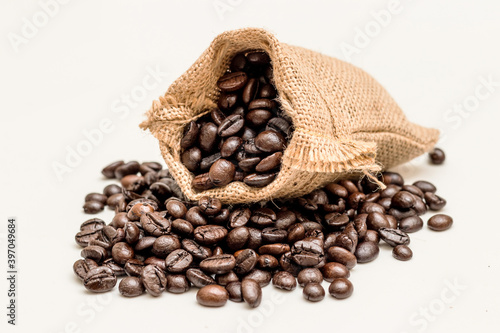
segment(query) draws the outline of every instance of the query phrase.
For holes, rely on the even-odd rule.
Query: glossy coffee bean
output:
[[[166,288],[165,290],[170,293],[178,294],[186,292],[190,289],[191,285],[185,275],[181,274],[169,274],[165,276],[167,280]]]
[[[272,270],[276,269],[279,265],[279,261],[274,256],[267,254],[263,254],[265,255],[259,255],[258,258],[257,263],[257,267],[261,269],[267,269]]]
[[[98,201],[88,201],[84,203],[83,208],[83,209],[86,214],[95,214],[103,210],[104,209],[104,205],[102,202]]]
[[[430,210],[437,211],[443,208],[446,204],[446,200],[442,198],[431,192],[426,192],[424,196],[426,204],[427,204],[430,209]]]
[[[103,168],[101,172],[105,177],[110,179],[115,178],[115,170],[120,166],[124,164],[124,161],[120,161],[117,161],[110,164],[104,168]]]
[[[231,136],[225,140],[220,150],[222,159],[223,158],[227,158],[235,154],[239,148],[240,148],[243,143],[243,139],[239,137],[235,136]]]
[[[279,133],[285,137],[289,137],[291,134],[292,130],[291,125],[288,121],[283,118],[279,117],[274,117],[269,120],[266,125],[266,130],[271,130],[276,132]]]
[[[212,183],[216,186],[221,187],[226,185],[233,181],[236,169],[233,163],[224,159],[219,159],[210,167],[209,176]]]
[[[166,218],[157,212],[149,213],[141,215],[140,222],[144,231],[149,235],[157,237],[170,233],[171,227],[171,222]]]
[[[88,271],[84,279],[84,285],[87,290],[94,292],[105,292],[110,290],[116,285],[117,279],[112,270],[105,266],[100,266],[92,269]]]
[[[264,173],[272,170],[278,167],[281,163],[281,161],[283,154],[282,152],[276,152],[266,157],[259,162],[255,167],[255,171],[262,173]]]
[[[284,271],[277,271],[274,275],[272,281],[273,286],[280,289],[290,291],[295,289],[297,285],[297,283],[296,279],[291,273]]]
[[[432,164],[436,165],[440,165],[444,163],[445,159],[445,154],[443,150],[439,148],[435,148],[430,152],[429,153],[429,157]]]
[[[343,248],[336,246],[332,246],[327,250],[330,260],[333,261],[340,263],[344,265],[349,269],[351,269],[356,265],[357,261],[357,260],[354,254],[353,254],[349,251]]]
[[[308,268],[304,269],[298,274],[297,279],[298,282],[301,287],[305,287],[306,284],[311,283],[321,283],[323,280],[323,276],[320,270],[316,268]]]
[[[387,228],[389,227],[389,223],[385,215],[377,212],[374,212],[367,215],[366,222],[367,228],[373,230],[377,230],[381,228]]]
[[[393,257],[399,260],[403,261],[407,261],[411,259],[413,255],[412,251],[408,246],[404,245],[399,245],[395,247],[394,246],[392,253]]]
[[[91,259],[98,263],[102,262],[103,261],[108,257],[106,249],[100,246],[92,245],[90,245],[81,250],[81,256],[86,259]]]
[[[250,272],[256,266],[257,262],[258,255],[257,254],[254,250],[250,249],[245,249],[237,256],[234,271],[238,274],[246,274]]]
[[[194,231],[194,237],[197,242],[204,245],[213,245],[224,239],[227,236],[228,232],[226,228],[222,226],[216,225],[206,225],[197,227]]]
[[[238,276],[234,271],[229,271],[229,272],[222,274],[216,274],[215,276],[215,280],[218,285],[225,286],[230,283],[233,282],[237,282],[240,280]]]
[[[244,72],[231,72],[233,73],[228,73],[223,76],[218,80],[217,85],[222,91],[228,92],[232,92],[240,89],[244,87],[247,82],[248,78],[246,73]]]
[[[184,132],[184,134],[181,140],[181,148],[185,149],[190,147],[194,145],[198,138],[199,132],[200,130],[198,124],[193,121],[192,121],[185,127]]]
[[[201,288],[208,285],[216,283],[214,279],[210,276],[206,274],[201,270],[196,268],[189,268],[186,272],[186,278],[189,280],[192,285],[198,288]]]
[[[258,149],[264,152],[272,153],[279,151],[283,151],[286,144],[284,137],[280,134],[274,131],[263,131],[256,136],[255,140],[255,144]]]
[[[229,296],[229,300],[233,301],[234,302],[243,302],[242,292],[241,287],[241,282],[237,281],[239,282],[232,282],[226,285],[225,287],[228,292]]]
[[[221,123],[217,130],[217,134],[222,137],[229,137],[234,135],[240,131],[243,128],[244,124],[244,120],[242,116],[234,114],[229,116]]]
[[[124,268],[125,271],[128,276],[135,276],[140,277],[142,271],[145,266],[148,266],[143,261],[136,259],[130,259],[125,263]]]
[[[452,226],[453,222],[453,220],[450,216],[443,214],[436,214],[429,219],[427,223],[429,229],[436,231],[443,231],[448,229]]]
[[[360,242],[373,242],[376,244],[378,244],[380,240],[380,238],[378,232],[374,230],[367,230],[365,236],[360,239]]]
[[[198,303],[204,306],[213,307],[219,307],[225,305],[229,298],[229,294],[227,290],[223,287],[218,285],[213,284],[205,286],[198,290],[196,297]]]
[[[306,300],[313,302],[317,302],[323,300],[325,295],[325,291],[323,287],[322,287],[320,283],[319,283],[312,282],[305,285],[303,291],[303,295]]]
[[[117,167],[114,172],[114,176],[119,180],[121,180],[124,176],[132,174],[136,174],[139,171],[140,165],[137,161],[131,161]]]
[[[241,287],[242,289],[242,295],[243,299],[250,307],[254,308],[259,306],[261,302],[262,298],[262,290],[260,286],[255,280],[249,279],[243,279]]]
[[[160,258],[165,258],[172,252],[180,248],[181,246],[180,242],[178,238],[172,235],[163,235],[158,237],[153,244],[151,252],[156,256]]]
[[[198,145],[201,150],[208,153],[211,152],[215,148],[217,139],[217,134],[218,128],[215,124],[211,122],[207,122],[201,126],[199,135],[198,140]]]
[[[144,293],[145,289],[140,279],[140,278],[133,276],[129,276],[122,279],[119,284],[119,293],[126,297],[134,297],[142,295]]]
[[[273,115],[269,110],[263,109],[253,109],[246,114],[245,119],[245,123],[254,128],[256,128],[264,125],[271,119]]]
[[[420,217],[415,215],[416,216],[411,216],[400,220],[399,223],[399,229],[407,233],[412,233],[421,230],[423,227],[423,221]]]
[[[236,260],[234,256],[230,254],[223,254],[219,255],[215,255],[205,259],[200,262],[200,268],[205,272],[211,274],[223,274],[227,273],[233,269],[236,264]]]
[[[399,173],[389,172],[384,172],[383,175],[383,182],[387,185],[391,184],[399,186],[403,186],[404,184],[404,180],[400,174]]]
[[[178,249],[171,252],[165,259],[166,267],[167,272],[172,273],[180,273],[186,271],[190,267],[193,262],[193,258],[190,253],[183,249]]]
[[[105,205],[107,201],[107,196],[103,194],[94,192],[92,193],[90,193],[85,196],[85,202],[92,201],[96,201],[100,202]]]
[[[82,280],[84,280],[87,274],[90,270],[99,266],[95,261],[89,258],[85,259],[80,259],[75,262],[73,266],[73,270],[76,275]]]
[[[166,277],[163,271],[155,265],[149,265],[144,267],[141,273],[140,279],[145,288],[149,294],[156,297],[161,295],[161,293],[165,290],[167,283]]]
[[[335,278],[343,277],[341,278],[347,278],[350,276],[350,272],[346,266],[340,263],[334,262],[328,262],[320,269],[322,273],[324,280],[328,282],[332,282]]]
[[[403,231],[398,229],[384,228],[380,228],[378,231],[380,238],[391,246],[394,247],[398,245],[406,245],[410,243],[410,239],[408,235]]]
[[[276,173],[258,174],[254,173],[249,175],[244,178],[244,183],[250,186],[257,187],[263,187],[269,185],[276,177]]]
[[[198,175],[193,179],[192,184],[193,188],[199,191],[202,191],[210,189],[214,187],[213,183],[211,181],[208,172],[203,174]]]
[[[353,292],[353,286],[351,282],[347,279],[345,278],[337,278],[332,281],[329,287],[329,294],[335,298],[338,299],[343,299],[347,298],[351,296]]]
[[[369,262],[374,260],[378,257],[379,253],[379,247],[377,243],[371,242],[362,242],[357,245],[354,255],[356,256],[358,264],[359,263],[364,263]]]
[[[412,184],[417,187],[424,193],[428,192],[435,193],[437,189],[436,188],[432,183],[425,181],[417,181]]]
[[[115,262],[121,265],[125,265],[125,264],[129,259],[133,259],[135,254],[133,249],[130,245],[125,242],[119,242],[114,245],[111,250],[112,256]]]
[[[182,240],[182,248],[190,253],[193,257],[195,259],[200,261],[212,256],[212,250],[209,248],[201,245],[194,241],[194,240],[186,238]]]

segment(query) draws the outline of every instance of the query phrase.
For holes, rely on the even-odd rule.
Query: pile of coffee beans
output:
[[[238,54],[232,59],[229,71],[220,78],[217,84],[221,92],[218,102],[218,106],[202,117],[188,124],[185,128],[181,144],[182,151],[181,160],[188,170],[195,174],[192,185],[197,190],[201,191],[216,187],[222,187],[234,181],[242,181],[251,187],[264,187],[274,180],[280,168],[283,153],[293,132],[291,121],[281,112],[279,103],[276,99],[277,93],[272,80],[272,69],[269,56],[264,52],[252,51]]]
[[[325,296],[322,280],[329,282],[328,294],[337,299],[345,299],[353,293],[353,285],[348,279],[352,268],[358,263],[369,263],[378,257],[380,246],[392,246],[394,258],[405,261],[412,258],[409,234],[420,230],[424,223],[420,216],[429,210],[436,211],[445,206],[446,201],[436,194],[436,186],[426,181],[418,181],[408,186],[399,173],[385,172],[378,179],[388,186],[383,190],[366,178],[356,181],[344,180],[330,184],[307,195],[293,200],[244,205],[224,206],[218,199],[203,197],[197,202],[188,202],[167,170],[163,170],[161,164],[154,162],[139,163],[118,161],[104,168],[102,172],[105,177],[120,179],[120,184],[107,185],[101,193],[91,193],[85,197],[84,212],[97,213],[107,205],[116,212],[109,224],[96,217],[82,223],[74,239],[82,248],[81,254],[83,258],[75,262],[73,269],[88,290],[95,292],[111,291],[123,275],[118,288],[122,296],[133,297],[146,293],[159,297],[163,291],[182,294],[192,287],[199,288],[196,299],[202,306],[223,306],[228,301],[245,302],[254,308],[260,304],[263,287],[271,283],[277,288],[289,291],[302,286],[304,298],[313,302],[322,300]],[[452,227],[453,219],[445,214],[436,214],[426,222],[431,230],[441,231]]]

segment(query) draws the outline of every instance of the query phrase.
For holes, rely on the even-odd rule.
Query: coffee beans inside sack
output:
[[[438,130],[421,127],[408,121],[400,108],[384,88],[368,74],[355,66],[322,54],[278,41],[275,36],[264,30],[248,28],[223,33],[215,38],[209,47],[190,68],[169,87],[166,93],[153,103],[141,128],[149,130],[159,141],[161,152],[172,175],[188,199],[197,200],[204,196],[216,198],[225,203],[248,203],[275,198],[299,197],[335,180],[356,177],[364,173],[377,172],[408,161],[432,149],[438,138]]]

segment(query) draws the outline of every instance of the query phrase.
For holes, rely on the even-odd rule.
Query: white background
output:
[[[74,1],[59,5],[45,23],[39,1],[2,1],[0,7],[0,91],[1,174],[0,178],[1,268],[6,266],[6,220],[10,215],[18,218],[18,327],[6,325],[7,284],[3,272],[0,285],[1,331],[32,332],[91,332],[153,328],[164,331],[237,332],[311,331],[316,328],[330,331],[441,332],[498,332],[500,320],[498,188],[500,80],[500,3],[496,1],[462,1],[402,0],[381,28],[372,14],[388,9],[390,1],[257,1],[253,0],[187,1]],[[443,166],[430,166],[425,157],[398,168],[409,183],[422,178],[434,182],[448,203],[443,212],[454,217],[453,228],[441,234],[425,229],[411,236],[414,258],[407,263],[392,259],[389,247],[383,247],[377,261],[355,267],[350,273],[355,290],[352,297],[341,302],[327,295],[320,304],[304,301],[300,288],[288,294],[266,286],[262,307],[251,310],[247,305],[229,302],[223,309],[203,308],[196,303],[194,289],[183,295],[164,294],[157,299],[147,295],[129,300],[120,296],[117,290],[100,296],[86,292],[71,270],[80,250],[73,239],[80,223],[90,217],[80,209],[86,193],[100,190],[109,183],[100,176],[101,167],[115,160],[161,160],[156,139],[137,128],[152,100],[161,95],[172,81],[188,68],[219,32],[247,26],[264,27],[277,34],[278,39],[347,60],[371,73],[394,96],[412,122],[441,129],[447,160]],[[55,164],[67,164],[68,151],[85,145],[85,133],[97,129],[103,120],[111,123],[111,129],[62,175],[53,170]],[[155,86],[139,97],[143,80],[156,67],[162,72]],[[123,100],[135,92],[137,101],[128,107]],[[360,30],[369,29],[370,39],[361,41]],[[341,50],[349,45],[358,49],[351,56]],[[109,222],[113,214],[108,209],[100,216]],[[29,22],[39,24],[38,31],[28,31]],[[457,284],[461,287],[453,292],[448,285]],[[494,81],[488,90],[483,81]]]

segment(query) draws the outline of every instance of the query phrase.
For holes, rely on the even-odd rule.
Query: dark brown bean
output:
[[[331,283],[329,287],[329,291],[330,295],[337,299],[343,299],[347,298],[351,296],[353,292],[353,286],[351,282],[347,279],[345,278],[335,278]]]
[[[443,231],[448,229],[452,226],[453,222],[453,220],[450,216],[443,214],[436,214],[429,219],[427,223],[429,229],[436,231]]]
[[[402,261],[406,261],[411,259],[413,255],[412,251],[408,246],[404,245],[399,245],[395,247],[394,246],[392,253],[393,257],[397,259]]]

